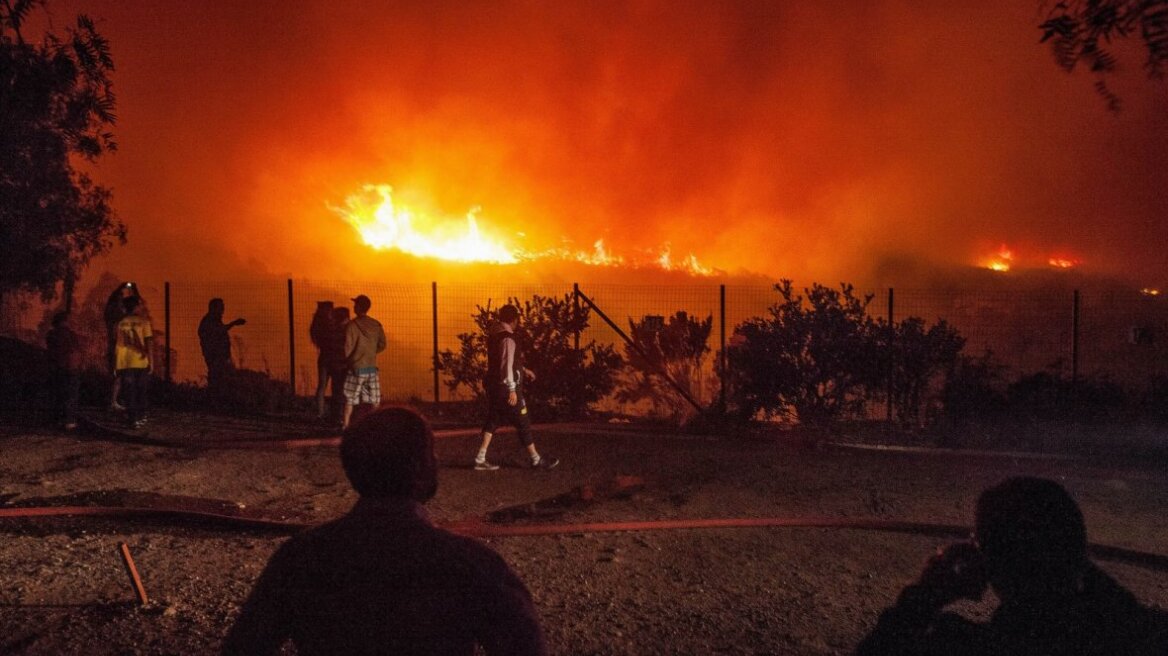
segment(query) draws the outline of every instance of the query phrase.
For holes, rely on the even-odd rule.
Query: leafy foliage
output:
[[[942,320],[926,328],[924,320],[918,317],[911,317],[891,325],[881,320],[877,333],[892,338],[886,343],[890,376],[889,389],[896,418],[904,425],[920,425],[922,421],[922,410],[935,399],[939,400],[942,386],[956,365],[965,341],[952,326]]]
[[[732,386],[730,397],[740,413],[748,417],[759,414],[784,417],[812,425],[823,425],[846,416],[856,416],[863,410],[865,391],[876,387],[882,379],[878,350],[874,348],[876,324],[865,312],[872,295],[858,296],[851,284],[841,284],[838,290],[815,284],[805,291],[806,297],[795,294],[790,280],[784,280],[775,286],[782,299],[768,309],[769,317],[749,319],[735,328],[734,340],[728,350]]]
[[[629,320],[630,336],[636,347],[625,344],[626,367],[623,384],[616,396],[619,401],[636,403],[648,399],[656,416],[667,416],[676,421],[682,420],[692,412],[693,408],[680,392],[665,379],[666,374],[691,395],[697,398],[702,383],[701,374],[704,361],[710,349],[707,343],[713,326],[712,314],[703,321],[690,316],[684,311],[679,311],[666,320],[662,317],[646,317],[639,321]]]
[[[1147,54],[1144,66],[1151,78],[1162,78],[1168,59],[1168,0],[1066,0],[1055,3],[1051,8],[1046,19],[1039,27],[1043,33],[1042,42],[1049,42],[1057,64],[1069,73],[1082,63],[1098,76],[1095,85],[1096,92],[1105,100],[1112,111],[1120,110],[1120,100],[1110,89],[1105,80],[1106,75],[1117,70],[1117,58],[1110,49],[1111,42],[1138,34]]]
[[[114,68],[107,40],[98,33],[92,20],[82,14],[62,37],[49,33],[37,42],[27,41],[20,30],[33,10],[44,5],[44,0],[7,0],[0,3],[0,225],[0,295],[19,290],[39,292],[46,300],[55,296],[56,283],[74,276],[92,257],[125,240],[126,229],[115,216],[109,190],[94,183],[73,165],[75,156],[91,161],[117,148],[110,129],[117,119],[110,75]]]
[[[525,367],[536,373],[536,380],[524,389],[528,401],[535,411],[549,417],[582,415],[590,404],[611,393],[616,383],[616,373],[622,364],[622,358],[611,345],[599,345],[592,341],[582,345],[578,351],[574,346],[575,336],[589,326],[590,310],[575,307],[569,293],[561,297],[533,295],[531,300],[523,302],[513,298],[507,300],[518,308],[520,315],[516,338],[521,341]],[[439,353],[439,370],[445,373],[447,387],[453,391],[464,386],[480,399],[484,397],[483,382],[486,372],[486,347],[488,330],[497,320],[497,309],[491,309],[489,302],[486,307],[477,306],[473,319],[480,330],[458,335],[460,346],[457,352],[447,350]]]

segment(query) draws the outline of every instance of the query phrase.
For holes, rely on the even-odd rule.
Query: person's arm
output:
[[[222,656],[260,656],[279,653],[281,646],[291,635],[289,619],[285,611],[293,601],[289,597],[288,577],[295,569],[288,567],[287,545],[283,545],[271,558],[242,608],[240,614],[226,636],[221,651]]]
[[[241,317],[236,319],[229,323],[226,327],[227,330],[236,326],[241,326],[247,323],[246,319]]]
[[[514,406],[518,404],[517,383],[515,375],[514,360],[516,349],[516,344],[513,336],[503,339],[501,344],[503,351],[501,361],[501,373],[504,383],[508,390],[508,404]]]
[[[975,547],[969,543],[956,543],[937,551],[928,561],[918,580],[902,590],[895,605],[883,612],[874,628],[857,647],[855,656],[876,656],[893,654],[978,653],[972,645],[977,634],[974,625],[960,618],[942,612],[945,606],[960,599],[980,600],[987,586],[983,564]],[[945,623],[945,635],[939,635],[935,630],[943,619],[953,620]]]
[[[347,367],[352,369],[354,364],[353,358],[358,339],[358,328],[351,322],[344,327],[345,335],[344,355]]]
[[[383,328],[379,323],[378,326],[378,335],[376,352],[379,353],[383,352],[387,347],[387,338]]]

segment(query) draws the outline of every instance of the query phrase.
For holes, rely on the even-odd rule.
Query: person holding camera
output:
[[[1168,653],[1168,614],[1142,606],[1133,595],[1089,560],[1085,524],[1079,506],[1057,482],[1039,478],[1017,477],[984,491],[977,502],[974,539],[943,547],[928,561],[918,580],[903,589],[895,605],[883,612],[875,628],[855,649],[858,656],[903,654],[920,655],[1033,655],[1056,654],[1138,656]],[[943,609],[962,599],[978,601],[991,586],[1000,602],[988,623],[977,623]]]

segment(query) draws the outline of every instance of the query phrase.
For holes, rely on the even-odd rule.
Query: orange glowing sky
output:
[[[656,253],[663,246],[729,273],[752,271],[774,277],[869,278],[900,262],[976,266],[1002,246],[1041,265],[1054,258],[1163,285],[1168,271],[1168,84],[1144,80],[1137,51],[1123,61],[1130,71],[1113,82],[1126,104],[1121,115],[1108,114],[1086,75],[1064,75],[1038,40],[1039,2],[997,0],[957,4],[913,1],[737,2],[580,2],[427,0],[407,2],[52,0],[50,8],[59,26],[80,10],[95,17],[114,48],[120,151],[100,164],[95,178],[114,188],[116,207],[130,229],[130,243],[94,265],[132,276],[231,278],[257,272],[323,279],[361,279],[387,272],[429,279],[428,264],[372,251],[332,209],[365,185],[392,185],[395,199],[441,216],[463,217],[474,208],[483,225],[533,252],[561,246],[589,250],[597,240],[627,255]]]

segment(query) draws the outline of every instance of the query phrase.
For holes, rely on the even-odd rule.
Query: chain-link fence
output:
[[[438,352],[460,349],[458,334],[477,330],[473,318],[479,306],[497,308],[511,298],[528,301],[535,295],[570,299],[577,288],[593,309],[589,328],[578,337],[582,343],[612,344],[622,356],[629,352],[621,333],[631,334],[631,323],[667,319],[682,311],[696,320],[713,319],[706,353],[691,391],[699,403],[707,405],[721,393],[721,354],[735,327],[748,318],[766,316],[768,307],[782,299],[773,286],[700,284],[665,286],[570,283],[505,285],[492,283],[418,284],[341,281],[284,281],[165,282],[140,284],[158,339],[162,375],[176,382],[205,383],[206,370],[201,355],[197,328],[211,298],[222,298],[226,306],[225,322],[241,316],[248,323],[231,328],[232,356],[238,367],[264,371],[274,378],[291,382],[299,395],[312,395],[317,386],[317,350],[309,338],[309,326],[320,300],[351,308],[351,299],[361,293],[372,299],[371,316],[383,322],[390,345],[379,360],[383,393],[388,400],[449,400],[465,397],[465,392],[451,392],[434,366]],[[966,339],[964,354],[976,356],[988,353],[1013,376],[1054,369],[1066,377],[1103,377],[1136,390],[1168,372],[1168,299],[1135,292],[1040,292],[856,288],[858,293],[873,295],[867,309],[872,316],[898,321],[918,316],[929,324],[943,318]],[[8,315],[2,329],[27,341],[42,340],[45,323],[39,315],[21,324]],[[95,290],[85,302],[104,301],[103,290]]]

